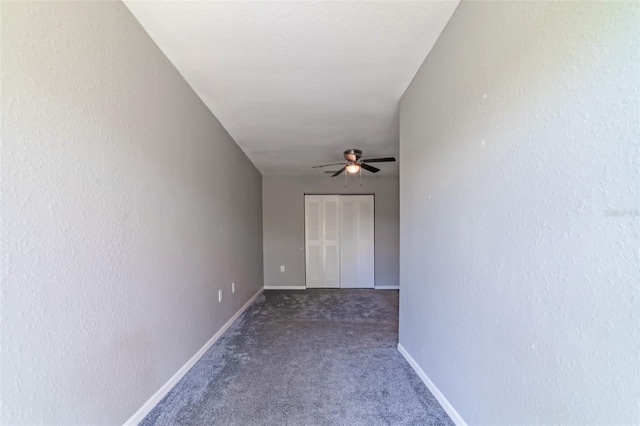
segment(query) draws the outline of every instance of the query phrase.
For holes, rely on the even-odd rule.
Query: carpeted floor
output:
[[[271,290],[264,293],[208,351],[176,386],[140,424],[145,425],[350,425],[451,425],[451,420],[397,350],[398,292],[374,290],[327,290],[277,291]]]

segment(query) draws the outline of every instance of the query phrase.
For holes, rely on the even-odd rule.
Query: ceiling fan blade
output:
[[[339,175],[344,172],[347,166],[345,166],[339,170],[332,175],[331,177],[334,177]]]
[[[343,162],[340,162],[342,163],[335,163],[322,165],[316,166],[311,167],[313,168],[318,168],[337,165],[343,165],[347,163]]]
[[[327,174],[332,174],[338,172],[335,170],[325,170],[324,173]]]
[[[377,173],[380,169],[377,168],[369,165],[367,164],[361,163],[360,166],[361,167],[366,170],[373,173]]]
[[[360,161],[364,163],[386,162],[394,162],[396,161],[395,157],[385,157],[383,158],[379,158],[367,159]]]

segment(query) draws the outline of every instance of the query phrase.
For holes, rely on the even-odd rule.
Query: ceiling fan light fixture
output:
[[[360,166],[356,164],[351,164],[346,167],[346,171],[349,173],[356,173],[360,170]]]

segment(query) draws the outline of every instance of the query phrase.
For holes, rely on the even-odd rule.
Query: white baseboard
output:
[[[398,290],[400,289],[399,286],[376,286],[375,289],[378,290]]]
[[[264,286],[264,290],[306,290],[306,286]]]
[[[397,346],[399,352],[400,352],[427,387],[443,408],[447,413],[453,422],[458,426],[467,426],[467,424],[460,415],[454,408],[417,363],[399,342]]]
[[[207,351],[224,333],[233,323],[256,299],[263,291],[261,288],[257,293],[239,309],[214,335],[211,339],[168,380],[141,408],[130,418],[124,423],[124,426],[137,426],[146,416],[166,395]]]

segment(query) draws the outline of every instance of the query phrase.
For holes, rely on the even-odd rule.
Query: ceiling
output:
[[[263,175],[323,174],[310,166],[342,160],[342,152],[350,147],[364,150],[363,157],[398,156],[398,101],[456,8],[458,1],[335,2],[331,1],[174,1],[166,2],[125,0],[125,4]],[[381,175],[398,175],[398,163],[380,163]]]

